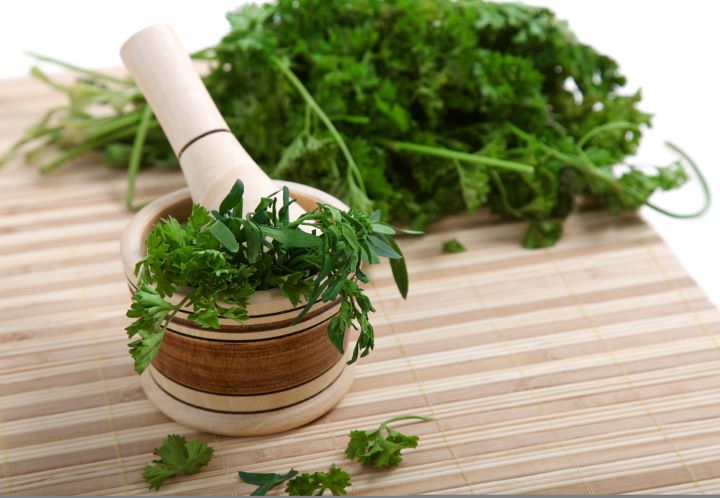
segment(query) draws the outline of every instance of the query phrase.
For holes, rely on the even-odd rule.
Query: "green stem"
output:
[[[164,334],[168,328],[169,324],[186,303],[190,302],[190,296],[187,296],[182,299],[169,315],[166,316],[166,320],[164,325],[160,332]]]
[[[85,139],[92,139],[104,134],[118,130],[127,126],[136,124],[142,117],[142,109],[138,109],[138,110],[122,115],[98,119],[93,118],[87,120],[87,124],[82,127],[82,131],[86,133]]]
[[[503,183],[500,177],[496,171],[492,170],[488,173],[495,183],[499,193],[501,201],[505,209],[511,214],[517,218],[521,218],[521,214],[512,206],[507,198],[507,193]]]
[[[13,143],[0,157],[0,167],[6,164],[22,146],[36,139],[37,137],[28,136],[20,139]]]
[[[415,420],[426,421],[430,421],[434,419],[431,417],[416,415],[403,415],[399,416],[393,417],[385,421],[380,424],[380,428],[386,428],[390,424],[398,421],[411,419]]]
[[[131,210],[135,209],[134,199],[136,188],[136,181],[137,175],[141,162],[142,152],[146,138],[150,120],[153,114],[149,105],[146,105],[142,112],[140,120],[135,136],[130,156],[128,168],[128,181],[126,195],[126,206]]]
[[[578,141],[577,146],[582,149],[586,143],[597,135],[610,131],[617,130],[628,130],[630,129],[639,130],[639,126],[634,123],[622,121],[617,121],[598,126],[592,129],[588,132]]]
[[[533,173],[533,167],[522,163],[494,158],[443,148],[407,142],[382,139],[375,140],[381,144],[396,150],[457,160],[490,167],[527,174]]]
[[[50,87],[60,92],[69,94],[72,86],[65,85],[57,82],[51,78],[37,66],[32,66],[30,73],[32,77],[40,81]]]
[[[659,212],[668,216],[680,219],[690,219],[700,217],[708,211],[712,203],[712,194],[708,183],[703,173],[694,161],[681,149],[673,143],[668,141],[665,145],[678,154],[688,163],[699,181],[703,192],[704,198],[703,206],[694,212],[685,214],[673,213],[661,208],[650,202],[646,202],[647,206]]]
[[[54,160],[40,167],[41,173],[49,173],[68,161],[91,151],[113,141],[130,136],[135,132],[134,128],[129,129],[123,129],[113,133],[101,136],[86,142],[81,145],[71,149],[62,154]]]
[[[689,164],[697,176],[703,190],[704,198],[703,206],[695,212],[686,214],[671,212],[652,203],[646,197],[634,190],[621,184],[614,176],[599,169],[583,153],[582,157],[575,157],[552,148],[544,144],[532,136],[512,125],[508,125],[511,131],[521,138],[536,145],[549,154],[589,176],[605,181],[609,187],[617,192],[631,196],[636,200],[661,213],[672,218],[685,219],[697,218],[706,212],[711,204],[711,192],[705,177],[695,162],[691,160],[687,154],[670,142],[666,142],[667,146],[682,156]],[[593,130],[598,130],[603,127],[598,127]]]
[[[316,114],[326,127],[337,143],[348,165],[348,181],[360,189],[363,194],[366,194],[364,182],[360,171],[343,138],[327,115],[314,99],[310,93],[289,67],[276,57],[272,57],[272,61],[281,72],[291,83],[306,102],[306,103]]]
[[[93,77],[99,79],[109,81],[127,86],[134,86],[134,84],[131,80],[118,78],[111,75],[83,68],[51,57],[38,54],[31,52],[27,52],[28,55],[38,60],[51,63],[78,73]]]

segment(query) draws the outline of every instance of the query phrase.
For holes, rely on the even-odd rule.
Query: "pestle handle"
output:
[[[126,41],[120,52],[121,58],[154,112],[180,163],[194,202],[201,204],[209,209],[216,209],[235,181],[239,178],[245,183],[245,211],[253,210],[261,198],[276,191],[278,187],[247,153],[231,132],[204,85],[191,60],[172,28],[167,25],[156,25],[141,30]],[[304,211],[294,203],[291,216],[296,217]]]

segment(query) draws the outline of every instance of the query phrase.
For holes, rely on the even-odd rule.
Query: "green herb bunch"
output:
[[[247,319],[248,300],[258,290],[277,288],[294,305],[307,301],[296,319],[300,320],[316,302],[340,301],[339,311],[328,325],[329,338],[340,352],[344,352],[346,330],[352,326],[360,331],[350,362],[355,362],[359,356],[366,356],[374,346],[374,333],[367,315],[376,310],[360,285],[369,281],[361,265],[379,263],[381,257],[389,258],[393,275],[402,297],[407,297],[408,277],[405,262],[399,247],[392,237],[396,232],[394,228],[380,220],[379,210],[371,215],[356,209],[344,211],[323,203],[292,221],[288,210],[294,202],[286,186],[282,191],[282,204],[278,203],[277,193],[262,199],[255,209],[243,216],[243,183],[238,180],[219,206],[219,210],[211,212],[195,203],[186,222],[182,223],[171,217],[163,220],[154,227],[146,240],[147,256],[137,264],[135,271],[139,284],[127,316],[136,319],[126,329],[132,341],[129,345],[137,373],[142,373],[157,353],[168,324],[181,308],[191,307],[193,311],[188,319],[204,327],[220,329],[220,317],[242,322]],[[170,298],[182,289],[187,294],[175,304]]]
[[[625,79],[614,60],[581,42],[550,9],[478,0],[276,0],[266,5],[247,5],[227,15],[231,30],[218,44],[194,55],[210,65],[204,81],[232,129],[253,157],[273,176],[311,184],[344,199],[352,206],[369,211],[371,205],[390,217],[420,228],[445,215],[486,206],[502,218],[525,220],[529,226],[522,243],[527,247],[552,246],[562,234],[562,220],[573,211],[578,196],[592,196],[612,212],[634,210],[647,202],[654,191],[678,188],[688,179],[681,162],[647,170],[627,164],[625,159],[635,152],[651,116],[639,109],[640,93],[625,94]],[[88,151],[100,149],[107,164],[129,168],[128,204],[133,204],[134,178],[140,166],[174,162],[171,151],[146,103],[131,81],[66,65],[81,76],[74,85],[62,85],[36,70],[36,75],[69,96],[70,104],[50,111],[21,141],[39,144],[29,155],[49,170]],[[59,146],[62,154],[45,160],[45,152]],[[688,218],[706,211],[709,194],[705,183],[706,205]]]

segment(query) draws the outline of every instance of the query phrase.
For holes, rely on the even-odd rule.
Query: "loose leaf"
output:
[[[339,496],[347,494],[346,488],[351,485],[351,479],[349,474],[334,464],[333,463],[328,472],[324,472],[304,473],[295,477],[288,482],[285,491],[292,496],[318,496],[323,495],[325,491],[330,491],[333,496]]]
[[[240,471],[239,476],[241,480],[249,484],[257,485],[259,487],[253,491],[249,496],[265,496],[270,489],[296,476],[298,473],[295,469],[290,469],[287,473],[283,474],[271,473],[256,473]]]
[[[442,246],[442,252],[450,254],[453,253],[461,253],[466,251],[466,248],[456,239],[451,239],[444,242]]]
[[[213,455],[214,450],[205,443],[195,439],[188,442],[184,437],[176,434],[172,434],[167,436],[162,446],[154,450],[154,454],[160,458],[153,461],[144,468],[143,477],[151,489],[158,490],[166,480],[179,474],[195,474],[208,465]]]
[[[431,419],[427,417],[410,415],[392,418],[384,422],[374,431],[354,430],[350,432],[350,440],[345,451],[346,456],[351,459],[356,459],[366,465],[382,468],[397,466],[402,460],[401,450],[406,449],[416,448],[419,440],[419,436],[408,436],[387,426],[391,423],[405,419],[414,419],[426,421]]]

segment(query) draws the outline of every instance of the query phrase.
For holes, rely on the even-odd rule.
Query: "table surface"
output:
[[[333,411],[310,425],[274,436],[235,438],[198,434],[167,419],[146,400],[127,354],[124,313],[129,301],[118,255],[118,235],[131,215],[123,209],[124,174],[94,165],[92,157],[46,178],[17,159],[0,171],[0,492],[8,494],[147,494],[140,472],[168,432],[203,438],[215,447],[216,456],[205,472],[172,481],[160,491],[169,494],[245,494],[252,489],[238,480],[237,471],[320,470],[337,461],[353,475],[352,494],[469,493],[554,493],[603,494],[627,492],[711,493],[720,491],[720,315],[652,229],[635,215],[614,218],[598,212],[581,213],[570,218],[565,239],[552,250],[527,251],[518,246],[523,225],[500,223],[481,214],[447,219],[426,236],[402,240],[411,270],[411,293],[407,302],[397,297],[387,265],[373,268],[370,292],[375,302],[376,351],[360,363],[352,390]],[[368,470],[347,461],[341,454],[351,428],[371,428],[387,417],[408,413],[431,415],[435,421],[404,426],[406,432],[422,436],[420,444],[398,469],[387,472]],[[0,81],[0,147],[4,147],[56,97],[27,80]],[[155,170],[140,175],[140,196],[149,199],[184,185],[178,172]],[[441,255],[440,244],[455,236],[469,249],[463,254]]]

